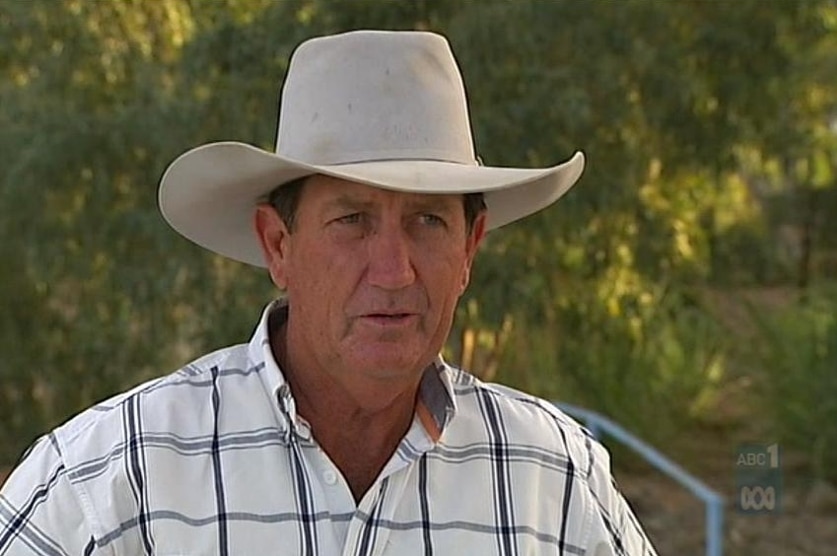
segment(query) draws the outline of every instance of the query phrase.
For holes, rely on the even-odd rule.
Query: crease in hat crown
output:
[[[490,230],[532,214],[555,202],[577,181],[584,168],[584,157],[579,151],[562,164],[544,168],[515,168],[486,166],[477,164],[464,83],[447,39],[435,33],[418,31],[356,31],[306,40],[292,53],[282,90],[274,151],[235,141],[213,142],[195,147],[179,156],[166,169],[159,184],[159,208],[165,220],[182,236],[212,252],[255,266],[266,266],[253,225],[254,208],[276,187],[306,175],[320,174],[392,190],[434,194],[483,192],[488,210],[486,229]]]
[[[356,31],[333,36],[317,38],[302,43],[292,55],[283,89],[275,152],[284,157],[319,165],[334,165],[367,161],[396,160],[433,160],[472,165],[476,163],[466,96],[460,72],[446,39],[434,33],[415,32]]]

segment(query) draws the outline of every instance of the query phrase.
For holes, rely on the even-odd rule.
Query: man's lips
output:
[[[408,316],[419,315],[423,312],[420,310],[402,307],[403,308],[386,308],[366,309],[351,311],[350,310],[349,315],[355,318],[380,317],[401,317]]]
[[[408,311],[385,311],[383,312],[374,312],[364,313],[358,316],[363,321],[380,325],[397,325],[409,323],[419,317],[419,313]]]
[[[385,311],[383,312],[373,312],[365,313],[360,316],[364,317],[402,317],[415,315],[418,313],[411,311]]]

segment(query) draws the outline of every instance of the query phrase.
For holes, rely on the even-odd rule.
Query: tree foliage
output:
[[[176,0],[94,2],[37,0],[0,3],[0,206],[2,312],[0,316],[0,459],[14,457],[34,436],[93,401],[146,378],[167,372],[205,350],[247,339],[257,308],[275,293],[265,273],[211,256],[169,231],[156,210],[156,185],[166,164],[181,151],[210,140],[235,139],[272,149],[279,88],[291,49],[306,37],[358,28],[431,29],[448,35],[466,78],[478,151],[487,165],[555,165],[580,148],[590,162],[579,186],[556,206],[490,235],[460,312],[448,352],[512,383],[534,371],[533,388],[556,396],[569,395],[611,413],[629,415],[618,387],[597,398],[596,384],[618,370],[620,357],[633,357],[635,372],[649,368],[647,404],[678,391],[672,406],[695,408],[705,396],[705,381],[687,390],[668,376],[677,357],[699,377],[718,367],[716,339],[695,346],[681,317],[665,322],[660,316],[694,310],[692,289],[703,284],[805,283],[834,277],[834,238],[827,224],[837,212],[834,123],[837,6],[831,0],[722,2],[626,0],[622,2],[417,0],[412,2],[299,0]]]

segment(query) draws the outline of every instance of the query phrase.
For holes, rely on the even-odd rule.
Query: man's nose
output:
[[[400,225],[384,225],[370,235],[368,247],[369,259],[367,274],[368,281],[371,285],[390,290],[400,289],[409,286],[415,281],[416,275],[412,260],[410,240]]]

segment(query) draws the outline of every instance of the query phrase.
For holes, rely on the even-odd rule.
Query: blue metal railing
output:
[[[658,470],[664,473],[689,490],[705,503],[706,531],[706,556],[723,556],[723,499],[720,495],[653,448],[613,421],[595,412],[560,402],[552,402],[560,409],[573,417],[582,421],[594,437],[600,439],[603,433],[614,438],[637,453]]]

